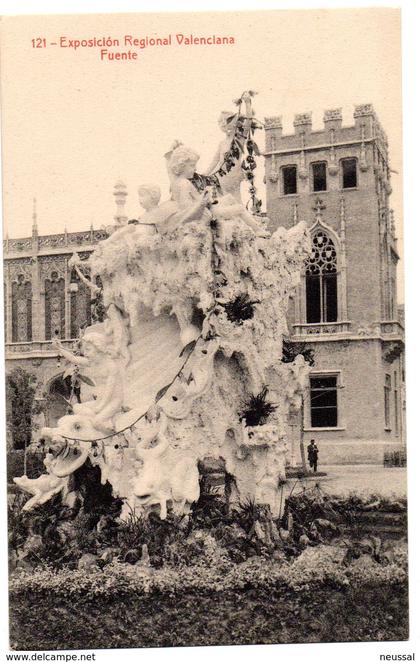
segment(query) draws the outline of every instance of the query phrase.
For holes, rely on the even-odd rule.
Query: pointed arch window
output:
[[[25,342],[32,341],[32,285],[30,281],[25,281],[25,277],[22,274],[18,276],[17,282],[13,282],[12,287],[12,342]]]
[[[313,236],[311,257],[307,260],[305,273],[306,289],[306,323],[319,323],[336,322],[338,318],[337,275],[337,251],[333,241],[324,230],[317,230]]]
[[[50,278],[45,281],[45,336],[46,340],[50,340],[54,338],[65,338],[65,281],[63,277],[59,277],[58,272],[53,271]]]

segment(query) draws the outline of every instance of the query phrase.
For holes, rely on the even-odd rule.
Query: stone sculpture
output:
[[[142,465],[133,483],[133,494],[143,507],[157,503],[160,507],[160,517],[165,520],[167,513],[167,503],[171,502],[175,512],[184,513],[199,496],[199,478],[196,458],[192,455],[182,453],[172,448],[166,435],[167,423],[167,417],[163,411],[159,411],[154,415],[156,420],[145,423],[149,430],[142,427],[136,449],[136,455]]]
[[[82,402],[74,405],[73,413],[60,419],[55,429],[44,428],[41,432],[48,445],[54,447],[53,460],[48,463],[48,473],[31,483],[23,477],[14,481],[35,496],[24,506],[27,510],[65,488],[67,477],[87,460],[101,468],[102,482],[110,481],[115,495],[125,499],[126,507],[148,511],[156,507],[164,519],[170,507],[183,514],[199,496],[198,460],[209,457],[225,459],[226,470],[236,479],[236,497],[269,505],[274,515],[280,514],[280,483],[284,480],[287,446],[282,425],[295,392],[300,388],[303,368],[299,360],[294,369],[280,362],[289,295],[299,279],[301,267],[310,249],[306,224],[300,223],[288,231],[281,227],[270,237],[259,217],[250,215],[240,201],[238,172],[221,196],[213,189],[198,192],[192,181],[199,155],[177,141],[165,156],[171,191],[170,199],[159,204],[160,188],[150,184],[139,188],[145,211],[139,223],[118,227],[111,236],[100,243],[88,260],[92,278],[100,275],[107,316],[104,322],[85,329],[79,356],[57,346],[62,356],[89,376],[94,386],[82,388]],[[247,426],[239,415],[245,401],[265,388],[274,404],[267,419]]]
[[[219,143],[218,148],[211,163],[207,169],[206,174],[210,175],[217,171],[223,163],[225,154],[229,151],[232,138],[235,132],[235,126],[236,114],[229,111],[223,111],[220,115],[218,122],[219,127],[226,137]],[[221,185],[223,194],[230,194],[236,202],[242,205],[240,188],[245,176],[239,159],[232,169],[222,178]],[[245,116],[248,123],[252,117],[251,99],[249,92],[245,92],[240,99],[245,103]]]

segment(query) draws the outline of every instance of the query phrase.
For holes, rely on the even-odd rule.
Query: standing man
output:
[[[316,473],[317,471],[318,459],[318,455],[319,451],[314,439],[311,439],[309,444],[307,448],[308,459],[310,467],[313,468],[313,472]]]

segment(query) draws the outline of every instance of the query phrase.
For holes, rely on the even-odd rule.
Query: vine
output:
[[[234,103],[238,108],[238,112],[227,118],[228,122],[235,121],[235,129],[229,150],[225,153],[223,163],[213,175],[201,175],[195,172],[191,181],[199,192],[210,186],[214,189],[213,199],[208,206],[210,213],[212,205],[217,203],[216,192],[221,193],[221,189],[219,177],[223,177],[235,166],[242,155],[241,169],[245,172],[249,185],[250,198],[253,213],[260,213],[262,202],[256,197],[257,192],[254,179],[254,172],[257,166],[255,156],[260,155],[258,146],[254,140],[255,130],[263,128],[263,124],[256,119],[251,108],[251,117],[241,114],[245,93],[250,99],[257,93],[251,90],[242,94]],[[218,221],[211,212],[210,227],[212,238],[212,263],[213,281],[211,286],[214,302],[213,306],[208,310],[203,326],[201,337],[207,340],[218,335],[211,320],[221,302],[220,297],[220,289],[228,283],[226,277],[222,270],[222,263],[218,241]],[[253,306],[258,303],[240,299],[227,306],[227,313],[241,325],[243,319],[247,319],[253,316]],[[177,378],[182,378],[182,373],[196,345],[197,340],[182,350],[187,352],[187,356],[181,368],[176,374],[171,382],[158,392],[155,399],[156,405]],[[148,410],[140,415],[137,419],[123,429],[93,440],[94,443],[115,437],[130,429],[148,414]],[[68,372],[72,378],[85,381],[81,375]],[[97,297],[102,294],[102,286],[95,287]],[[80,441],[79,439],[63,436],[67,441]]]
[[[250,90],[241,95],[234,103],[238,107],[238,111],[226,119],[227,123],[235,122],[235,129],[229,150],[224,155],[224,160],[221,166],[212,175],[203,175],[195,173],[191,181],[198,191],[202,191],[207,187],[212,186],[221,194],[220,178],[228,174],[241,158],[241,167],[245,174],[249,184],[250,199],[247,206],[251,203],[251,209],[253,213],[260,213],[263,202],[258,198],[254,172],[257,166],[255,157],[261,155],[258,146],[254,139],[255,131],[263,128],[263,124],[253,116],[255,111],[251,110],[251,118],[242,113],[242,105],[244,101],[244,95],[248,94],[251,99],[256,95],[256,91]]]

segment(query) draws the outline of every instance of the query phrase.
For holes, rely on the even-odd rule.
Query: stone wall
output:
[[[382,463],[384,449],[390,449],[401,445],[401,428],[395,430],[395,404],[393,387],[390,402],[390,425],[387,429],[385,425],[384,396],[385,374],[397,374],[398,408],[398,416],[401,425],[401,403],[399,399],[401,388],[401,357],[396,358],[392,365],[383,360],[380,344],[374,340],[335,341],[309,344],[314,349],[315,365],[311,370],[311,374],[321,374],[329,371],[338,375],[338,427],[331,429],[319,429],[311,428],[309,398],[305,402],[305,442],[314,437],[320,449],[320,460],[322,464],[349,463]]]
[[[312,113],[302,113],[295,116],[294,133],[283,136],[281,117],[266,118],[266,140],[265,165],[267,188],[267,214],[272,229],[280,225],[290,227],[303,220],[314,231],[322,230],[333,240],[337,253],[338,319],[333,325],[308,325],[305,313],[305,276],[303,272],[300,286],[295,293],[289,309],[288,322],[292,340],[303,343],[314,349],[316,366],[311,371],[321,373],[330,371],[338,375],[338,426],[333,429],[310,429],[309,389],[306,397],[305,410],[305,444],[313,437],[321,448],[321,463],[382,462],[384,448],[404,443],[403,359],[401,355],[403,344],[403,327],[397,322],[396,297],[396,265],[398,260],[393,214],[389,207],[389,196],[391,192],[387,139],[372,106],[367,104],[355,107],[353,126],[342,127],[341,108],[324,112],[324,130],[312,131]],[[346,158],[355,158],[357,163],[357,187],[343,189],[341,161]],[[297,194],[283,194],[282,168],[291,164],[297,167]],[[327,190],[314,192],[311,163],[326,162]],[[385,374],[391,377],[389,426],[385,426],[384,401]],[[299,426],[290,431],[296,440],[299,436]]]

